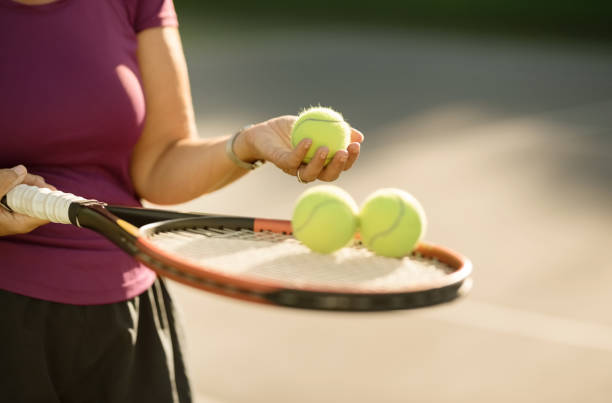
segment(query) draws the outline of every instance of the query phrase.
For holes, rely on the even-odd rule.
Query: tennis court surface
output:
[[[420,199],[430,219],[427,239],[457,249],[472,259],[475,271],[473,292],[468,297],[453,304],[416,311],[369,314],[320,313],[252,305],[194,291],[178,285],[172,286],[182,311],[194,389],[199,403],[268,402],[609,402],[611,393],[612,341],[612,99],[612,52],[603,45],[401,31],[362,30],[242,32],[210,25],[202,30],[191,27],[184,38],[201,136],[230,133],[246,124],[320,103],[342,110],[347,120],[366,134],[359,163],[336,183],[361,201],[373,190],[387,186],[403,188]],[[267,166],[232,186],[181,207],[188,210],[281,218],[290,216],[293,202],[305,187]]]

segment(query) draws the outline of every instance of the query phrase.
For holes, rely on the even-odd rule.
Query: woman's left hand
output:
[[[244,130],[234,143],[234,151],[240,159],[246,161],[265,160],[273,163],[289,175],[297,176],[299,169],[299,178],[304,182],[310,182],[318,179],[324,181],[335,181],[343,171],[350,169],[357,159],[360,152],[360,143],[364,140],[364,135],[356,129],[351,128],[351,142],[346,150],[338,150],[332,160],[325,166],[325,161],[329,151],[326,147],[320,147],[315,153],[311,161],[307,164],[302,162],[311,145],[311,140],[307,139],[303,140],[293,149],[290,135],[292,127],[298,117],[289,115],[275,118],[252,126]]]

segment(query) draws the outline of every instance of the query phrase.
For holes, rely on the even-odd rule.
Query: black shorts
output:
[[[103,402],[107,403],[120,402],[191,402],[191,395],[182,352],[179,345],[180,331],[176,323],[174,306],[162,280],[158,279],[149,290],[137,297],[123,302],[105,305],[79,306],[49,302],[23,296],[0,290],[0,401],[16,403],[21,402]]]

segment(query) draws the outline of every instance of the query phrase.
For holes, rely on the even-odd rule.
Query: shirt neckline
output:
[[[0,0],[0,5],[4,5],[13,8],[26,11],[39,12],[48,11],[53,10],[64,5],[68,0],[57,0],[53,2],[45,4],[33,5],[25,4],[21,3],[11,0]]]

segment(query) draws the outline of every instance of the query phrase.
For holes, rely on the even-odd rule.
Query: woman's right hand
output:
[[[20,165],[10,169],[0,169],[0,198],[6,194],[10,190],[14,187],[20,184],[24,184],[41,187],[49,188],[55,191],[55,188],[47,184],[42,177],[36,175],[28,174],[24,166]],[[27,233],[42,225],[47,223],[47,221],[29,217],[18,213],[12,213],[0,207],[0,236],[2,236]]]

